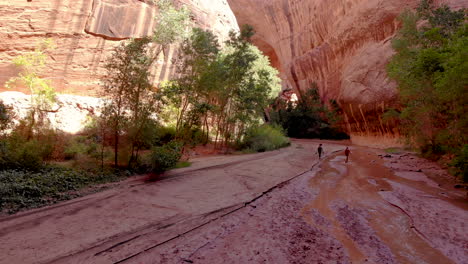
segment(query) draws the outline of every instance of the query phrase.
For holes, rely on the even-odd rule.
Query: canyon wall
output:
[[[420,0],[201,0],[178,0],[176,4],[185,4],[192,10],[194,23],[214,31],[220,39],[225,39],[231,29],[238,30],[238,24],[252,24],[257,32],[252,41],[270,58],[272,63],[280,72],[284,88],[292,88],[299,96],[310,87],[311,82],[317,82],[323,100],[336,99],[344,110],[344,123],[354,142],[370,145],[396,145],[399,137],[396,125],[381,119],[382,113],[396,104],[397,94],[396,84],[387,78],[385,66],[392,55],[391,41],[400,26],[396,18],[405,8],[414,8]],[[110,55],[113,48],[127,38],[144,36],[151,33],[157,11],[151,0],[0,0],[0,92],[6,90],[3,86],[8,79],[17,74],[17,69],[10,63],[14,57],[33,50],[37,43],[46,38],[52,38],[58,47],[51,54],[44,77],[50,79],[59,92],[93,96],[97,93],[105,59]],[[167,79],[174,70],[170,63],[176,49],[172,46],[157,62],[154,78],[156,82]],[[455,8],[468,7],[467,0],[436,0],[437,3],[446,3]]]
[[[85,95],[96,95],[103,70],[104,60],[110,55],[113,48],[125,39],[145,36],[151,33],[157,11],[151,0],[28,0],[0,0],[0,91],[5,91],[4,85],[7,80],[19,72],[12,64],[12,59],[17,56],[33,50],[38,42],[47,38],[53,39],[57,47],[51,54],[44,77],[52,81],[54,87],[60,92]],[[221,39],[227,39],[229,30],[238,30],[237,22],[226,0],[178,0],[176,5],[185,4],[191,9],[193,22],[203,28],[211,29]],[[157,62],[158,66],[154,73],[155,82],[167,79],[173,71],[170,63],[176,47],[171,47]],[[18,88],[14,90],[25,91]]]
[[[240,25],[247,24],[253,25],[257,33],[254,37],[254,43],[269,56],[274,66],[280,70],[284,87],[290,87],[299,95],[309,88],[312,82],[317,82],[323,100],[336,99],[343,108],[345,124],[352,137],[353,142],[377,146],[394,145],[398,144],[398,132],[393,124],[384,122],[380,115],[395,103],[397,96],[396,84],[387,78],[385,67],[392,54],[391,41],[399,27],[397,17],[404,9],[416,7],[420,0],[263,0],[228,0]],[[448,3],[452,8],[468,7],[467,0],[449,0],[440,2]]]

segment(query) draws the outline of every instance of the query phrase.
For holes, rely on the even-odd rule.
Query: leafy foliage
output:
[[[251,127],[247,132],[243,140],[242,147],[245,149],[250,150],[256,152],[260,152],[269,151],[281,148],[290,145],[290,140],[285,136],[285,132],[280,126],[276,125],[272,125],[264,124],[265,125]]]
[[[299,98],[297,104],[290,102],[285,106],[281,105],[281,101],[276,103],[275,108],[270,113],[271,122],[282,126],[287,132],[288,136],[298,138],[311,138],[334,139],[344,139],[349,138],[346,134],[340,131],[335,125],[339,120],[337,111],[339,110],[338,105],[332,101],[329,108],[322,102],[318,92],[318,88],[314,82],[311,88],[307,90],[305,94]]]
[[[174,6],[170,0],[158,0],[156,3],[159,13],[156,17],[156,26],[153,33],[153,41],[158,44],[164,47],[164,48],[168,45],[184,39],[187,37],[188,30],[190,22],[190,12],[186,6],[182,6],[182,7],[178,9]]]
[[[5,137],[0,139],[0,170],[5,169],[27,169],[33,171],[37,171],[43,167],[43,161],[51,157],[56,146],[56,133],[52,130],[44,130],[34,139],[26,140],[25,136],[22,135],[16,131]]]
[[[106,65],[107,74],[104,78],[103,95],[106,99],[106,105],[103,112],[103,116],[111,126],[114,137],[114,150],[115,154],[114,161],[116,167],[118,164],[118,157],[120,136],[125,132],[130,138],[132,147],[130,163],[137,159],[139,149],[144,144],[143,133],[149,122],[151,122],[151,116],[159,110],[160,96],[153,90],[149,79],[150,75],[150,67],[153,61],[148,52],[150,40],[146,38],[139,40],[131,40],[129,43],[120,45],[115,49],[113,54],[109,59]]]
[[[151,171],[157,174],[160,174],[167,170],[176,166],[182,155],[182,151],[183,143],[175,141],[172,141],[162,146],[157,146],[152,148],[151,153],[150,161]]]
[[[6,130],[10,128],[12,125],[12,118],[13,114],[11,112],[3,102],[3,101],[0,100],[0,138],[6,134]]]
[[[399,86],[402,109],[398,116],[403,131],[411,143],[420,148],[426,157],[435,158],[447,153],[456,154],[467,144],[468,126],[468,118],[466,114],[468,78],[468,27],[466,23],[466,10],[453,11],[445,5],[437,8],[428,0],[423,0],[420,4],[417,12],[405,11],[400,18],[404,25],[392,45],[396,52],[388,66],[388,75],[397,81]],[[423,26],[419,26],[423,21],[427,21]]]
[[[25,85],[30,90],[31,96],[31,107],[28,116],[24,121],[27,122],[28,131],[27,132],[27,140],[33,138],[34,134],[39,131],[42,127],[48,125],[45,116],[46,112],[51,111],[54,103],[55,103],[55,90],[51,85],[49,81],[41,77],[41,74],[45,68],[48,55],[47,53],[56,47],[51,39],[47,39],[38,44],[33,52],[26,53],[15,58],[14,58],[13,62],[20,70],[20,71],[17,77],[13,77],[6,83],[6,87],[10,88],[19,85]]]
[[[56,167],[45,167],[38,171],[34,172],[23,170],[13,169],[0,171],[0,211],[6,210],[12,213],[24,208],[36,207],[58,201],[71,198],[69,191],[76,191],[92,184],[97,184],[117,180],[120,178],[119,174],[112,173],[100,174],[92,174],[88,172]]]
[[[178,108],[177,123],[177,137],[184,142],[191,142],[196,131],[200,131],[204,137],[204,142],[208,142],[211,136],[215,137],[216,144],[222,138],[221,146],[225,146],[232,142],[239,141],[249,126],[257,124],[272,96],[280,87],[280,82],[277,71],[271,67],[267,58],[256,48],[249,44],[249,40],[253,33],[253,28],[246,26],[240,34],[231,31],[229,40],[225,43],[225,47],[221,49],[218,40],[211,32],[196,28],[192,32],[191,37],[182,43],[180,56],[176,64],[178,73],[180,77],[167,84],[164,89],[172,107]]]

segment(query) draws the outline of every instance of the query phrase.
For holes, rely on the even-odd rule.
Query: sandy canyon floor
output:
[[[319,160],[314,153],[319,141],[305,140],[294,140],[291,147],[271,152],[236,156],[210,157],[195,159],[191,167],[172,171],[159,181],[149,182],[142,176],[129,179],[108,190],[52,206],[0,218],[0,263],[205,263],[279,263],[468,263],[468,204],[465,191],[453,189],[453,185],[436,182],[432,178],[442,178],[446,173],[434,164],[407,153],[387,154],[375,149],[351,146],[351,160],[344,163],[343,142],[324,142],[326,157]]]

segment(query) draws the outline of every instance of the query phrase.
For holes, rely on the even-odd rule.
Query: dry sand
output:
[[[443,173],[437,166],[405,153],[386,157],[378,150],[351,146],[351,158],[349,163],[344,163],[342,143],[325,142],[327,158],[319,161],[314,153],[319,141],[296,140],[291,147],[277,151],[248,155],[212,157],[195,159],[192,167],[172,171],[161,181],[147,183],[142,176],[122,182],[116,188],[49,207],[0,218],[0,263],[231,263],[468,263],[468,205],[463,192],[439,184],[425,175]]]

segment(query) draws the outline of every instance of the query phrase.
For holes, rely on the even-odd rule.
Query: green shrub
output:
[[[179,168],[183,168],[190,167],[192,163],[188,161],[179,161],[173,168],[175,169]]]
[[[464,182],[468,182],[468,144],[465,144],[461,150],[456,156],[453,160],[450,165],[453,166],[455,174],[456,175],[460,177],[461,177]]]
[[[48,145],[43,143],[36,140],[32,140],[24,142],[21,137],[19,137],[13,134],[9,137],[0,141],[0,170],[13,169],[25,169],[33,171],[36,171],[42,168],[43,164],[43,159],[50,155],[50,150]]]
[[[276,125],[263,125],[261,126],[253,127],[248,130],[242,144],[242,148],[251,150],[256,152],[260,152],[273,150],[284,147],[290,145],[289,139],[285,136],[285,132],[280,126]]]
[[[0,99],[0,137],[3,135],[4,131],[10,127],[12,123],[12,117],[11,119],[12,114],[4,103]]]
[[[168,126],[164,126],[160,125],[155,129],[154,134],[153,146],[161,146],[170,142],[174,140],[176,136],[176,130],[174,127]]]
[[[96,174],[67,168],[57,167],[44,167],[38,171],[34,172],[24,170],[6,170],[0,171],[0,211],[6,210],[12,213],[24,208],[36,207],[56,201],[71,198],[68,191],[76,191],[89,185],[113,181],[120,179],[120,175],[112,172]]]
[[[182,143],[176,141],[172,141],[162,146],[157,146],[152,148],[149,162],[150,164],[151,171],[157,174],[160,174],[169,169],[174,167],[180,159],[182,155]]]
[[[88,145],[84,143],[83,138],[84,137],[76,137],[71,140],[67,145],[64,150],[64,158],[67,160],[75,158],[78,154],[83,154],[87,153],[88,147]]]
[[[317,85],[313,82],[311,88],[306,91],[299,99],[296,103],[289,102],[287,103],[280,99],[272,105],[273,109],[270,113],[270,122],[281,125],[286,131],[289,137],[298,138],[342,139],[349,139],[349,135],[343,132],[337,124],[341,119],[340,114],[342,111],[337,102],[332,99],[327,106],[322,100],[319,94]]]

